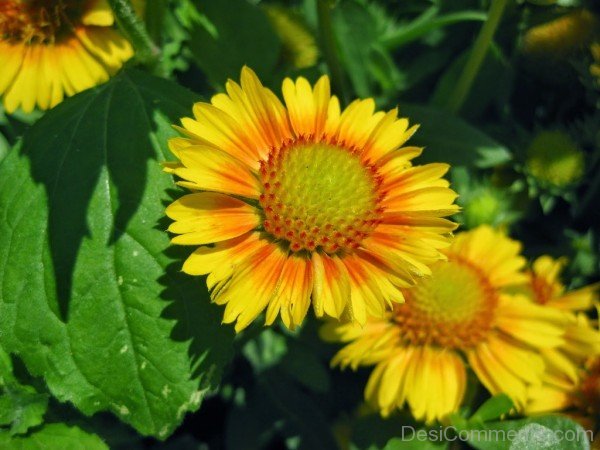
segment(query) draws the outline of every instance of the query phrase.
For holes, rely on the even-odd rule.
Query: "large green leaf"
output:
[[[171,252],[165,224],[160,222],[174,181],[162,172],[160,162],[166,159],[166,139],[173,134],[170,124],[190,112],[194,95],[170,82],[132,71],[122,73],[103,86],[74,97],[53,110],[27,132],[20,147],[11,151],[0,167],[0,342],[7,351],[18,354],[34,376],[43,376],[52,394],[62,401],[70,401],[86,415],[108,409],[143,434],[166,438],[181,421],[187,411],[197,410],[205,390],[218,382],[222,367],[230,357],[232,331],[220,325],[220,316],[202,283],[179,274],[180,264]]]
[[[19,437],[11,437],[10,434],[4,432],[0,433],[0,450],[104,450],[108,450],[108,446],[97,436],[85,432],[77,427],[70,427],[64,424],[58,423],[47,425],[27,436]]]
[[[410,141],[411,145],[421,145],[427,147],[419,159],[419,163],[432,162],[444,162],[457,166],[488,168],[511,161],[512,156],[508,148],[453,114],[438,108],[410,104],[400,104],[400,115],[409,117],[411,122],[420,124],[420,128]]]

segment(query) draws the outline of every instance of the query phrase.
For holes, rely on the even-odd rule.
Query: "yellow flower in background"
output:
[[[600,81],[600,42],[596,42],[591,45],[590,50],[593,58],[593,62],[590,67],[590,73]]]
[[[542,384],[530,387],[528,394],[528,400],[523,412],[529,415],[543,413],[561,411],[581,403],[581,394],[582,384],[588,377],[585,368],[586,362],[591,358],[600,354],[600,333],[597,329],[584,314],[577,314],[572,324],[568,327],[564,336],[565,343],[555,349],[542,349],[541,353],[546,365],[546,371],[544,375]]]
[[[589,358],[600,355],[600,333],[582,311],[590,310],[597,300],[599,283],[567,292],[559,277],[566,263],[566,258],[557,259],[544,255],[535,260],[529,273],[529,282],[527,286],[527,294],[537,303],[571,313],[571,319],[564,336],[564,345],[551,349],[541,349],[540,353],[544,359],[547,369],[543,385],[534,387],[530,390],[530,399],[526,409],[527,414],[562,410],[572,405],[575,400],[574,395],[578,391],[584,371],[583,366]]]
[[[69,96],[104,82],[120,68],[133,54],[131,45],[114,27],[114,18],[106,0],[3,0],[0,4],[0,93],[6,110],[11,113],[20,107],[25,112],[31,112],[36,106],[42,109],[49,109],[62,101],[65,96]]]
[[[183,270],[191,275],[206,275],[214,303],[225,304],[224,321],[241,330],[266,309],[266,324],[271,324],[279,314],[289,329],[301,324],[311,303],[316,314],[366,323],[367,314],[380,317],[391,303],[404,301],[399,289],[414,284],[416,278],[431,274],[429,266],[443,257],[439,249],[447,246],[455,224],[443,217],[456,213],[455,194],[442,177],[449,167],[443,163],[412,167],[411,160],[422,152],[420,148],[402,146],[417,129],[395,111],[376,113],[373,99],[357,100],[341,111],[337,97],[330,95],[329,79],[324,75],[313,87],[303,78],[283,80],[284,105],[248,68],[242,69],[241,86],[231,80],[226,83],[227,93],[214,96],[210,103],[196,103],[193,108],[194,118],[182,118],[184,138],[171,139],[170,148],[180,162],[167,165],[166,170],[183,179],[179,184],[196,192],[180,198],[167,208],[167,215],[175,221],[168,230],[177,234],[172,243],[199,246],[184,263]]]
[[[543,255],[535,260],[532,266],[532,270],[528,273],[529,281],[528,285],[529,289],[529,294],[536,303],[551,306],[559,309],[573,311],[582,311],[590,309],[594,306],[594,302],[597,298],[597,291],[600,286],[599,282],[579,289],[567,291],[563,283],[561,282],[560,275],[567,261],[563,258],[555,259],[547,255]]]
[[[560,131],[543,131],[536,135],[527,150],[526,169],[538,182],[545,186],[561,188],[575,183],[583,177],[585,163],[585,154],[567,133]]]
[[[592,358],[587,362],[584,375],[578,391],[573,398],[575,398],[574,402],[584,413],[596,416],[596,418],[600,417],[600,358],[596,357],[597,358]]]
[[[449,261],[434,264],[431,278],[421,279],[414,288],[404,290],[405,303],[398,305],[384,318],[371,318],[365,327],[348,324],[328,323],[321,329],[324,340],[347,343],[333,358],[332,364],[355,369],[361,366],[375,365],[365,389],[365,399],[385,416],[407,404],[416,419],[430,422],[443,419],[457,410],[462,402],[467,382],[466,367],[467,363],[491,394],[507,393],[520,409],[526,404],[529,386],[541,384],[545,365],[538,350],[562,345],[567,319],[565,312],[535,304],[522,295],[508,293],[507,288],[524,283],[527,279],[522,270],[526,261],[520,254],[521,244],[487,226],[482,226],[471,231],[458,234],[453,244],[445,251]]]
[[[301,15],[295,14],[293,10],[277,5],[264,4],[264,9],[271,24],[281,40],[283,48],[283,57],[298,69],[307,68],[316,65],[319,55],[319,49],[315,38],[304,22]]]
[[[560,60],[567,58],[575,52],[585,49],[597,34],[600,26],[600,21],[596,15],[585,9],[578,9],[545,23],[530,28],[525,34],[522,45],[524,53],[532,56]]]

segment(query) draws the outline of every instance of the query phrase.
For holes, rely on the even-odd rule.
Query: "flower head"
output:
[[[385,416],[407,403],[416,419],[430,422],[442,419],[459,408],[466,388],[466,360],[484,386],[493,394],[507,393],[520,409],[526,403],[528,386],[540,384],[545,367],[538,349],[555,347],[561,344],[567,320],[564,312],[534,304],[523,296],[509,293],[506,288],[523,283],[527,279],[522,271],[526,261],[520,254],[520,244],[486,225],[460,234],[445,252],[449,260],[436,263],[432,268],[433,276],[419,281],[415,287],[404,291],[406,303],[397,305],[385,318],[372,318],[364,328],[350,324],[327,323],[321,331],[326,340],[347,342],[334,358],[331,364],[355,368],[364,365],[375,365],[365,390],[365,398]]]
[[[592,308],[597,300],[598,283],[568,292],[560,279],[560,274],[566,263],[566,258],[557,259],[544,255],[535,260],[528,274],[529,281],[526,287],[526,293],[536,303],[569,313],[569,322],[564,337],[564,343],[556,348],[541,349],[540,353],[544,359],[547,368],[543,384],[530,388],[528,404],[525,409],[527,413],[536,413],[560,410],[573,405],[585,374],[584,365],[589,358],[600,355],[600,333],[583,312]]]
[[[438,250],[448,245],[450,233],[456,226],[444,217],[455,212],[455,194],[441,176],[449,169],[444,163],[413,167],[410,162],[422,149],[402,146],[417,128],[397,116],[397,111],[375,113],[373,99],[357,100],[342,112],[336,97],[330,95],[328,77],[322,77],[312,89],[304,78],[283,80],[285,107],[271,91],[263,87],[251,69],[242,69],[241,85],[229,80],[226,94],[215,95],[209,103],[196,103],[193,118],[183,118],[181,131],[188,137],[170,140],[170,148],[179,160],[166,168],[183,180],[178,184],[196,191],[177,200],[167,208],[167,215],[175,221],[170,227],[174,243],[199,246],[184,263],[183,270],[191,275],[205,275],[215,303],[226,304],[224,322],[236,322],[236,330],[243,329],[266,308],[266,324],[271,324],[279,314],[290,329],[302,322],[311,303],[317,316],[346,317],[364,324],[367,314],[382,316],[387,303],[403,301],[399,288],[413,285],[415,278],[430,274],[429,266],[444,256]]]
[[[51,108],[68,96],[104,82],[121,67],[123,63],[133,55],[131,45],[113,27],[114,19],[106,0],[5,0],[0,3],[0,59],[2,63],[2,74],[0,78],[0,90],[6,110],[10,113],[20,107],[28,113],[36,107],[43,109]]]
[[[566,258],[555,259],[547,255],[542,255],[533,262],[531,270],[528,271],[528,293],[534,302],[544,305],[548,305],[559,309],[573,311],[581,311],[588,310],[594,306],[594,302],[597,298],[597,292],[600,284],[593,284],[575,290],[567,291],[565,286],[562,282],[560,276],[567,262]]]
[[[509,225],[519,216],[513,207],[514,199],[506,187],[502,188],[493,184],[491,180],[484,179],[482,180],[470,180],[456,183],[455,188],[459,193],[458,204],[461,206],[462,210],[458,221],[462,222],[467,229],[472,229],[482,225],[490,225],[494,227],[501,227]]]

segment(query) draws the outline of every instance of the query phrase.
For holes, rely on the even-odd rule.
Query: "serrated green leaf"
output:
[[[419,159],[419,163],[436,162],[445,162],[455,166],[486,168],[493,167],[510,161],[512,156],[507,147],[498,142],[460,118],[439,108],[403,103],[400,107],[400,115],[408,117],[412,123],[420,124],[420,128],[411,140],[411,145],[423,146],[427,147]]]
[[[180,274],[180,261],[165,252],[170,243],[162,220],[168,189],[175,187],[172,179],[163,173],[159,163],[165,160],[166,139],[174,133],[169,125],[190,112],[194,95],[171,82],[130,70],[113,78],[109,83],[71,98],[48,113],[25,134],[21,148],[13,149],[0,167],[0,343],[8,351],[19,355],[32,375],[43,376],[52,394],[62,401],[70,401],[87,416],[107,409],[143,434],[166,438],[183,419],[186,412],[196,410],[206,389],[216,384],[231,352],[232,331],[220,325],[220,312],[210,303],[204,285]]]
[[[33,433],[27,436],[19,437],[11,437],[8,433],[0,432],[0,450],[107,450],[109,448],[98,436],[85,432],[77,427],[72,427],[62,424],[57,423],[47,425]]]
[[[469,431],[468,440],[469,444],[478,450],[532,450],[536,449],[555,450],[590,450],[590,433],[585,431],[579,424],[564,416],[555,415],[507,421],[489,422],[480,427]]]

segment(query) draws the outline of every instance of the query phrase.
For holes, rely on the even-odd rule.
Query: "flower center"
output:
[[[260,172],[264,188],[259,200],[265,214],[264,229],[275,237],[289,243],[289,248],[295,252],[303,250],[313,251],[320,249],[329,254],[341,251],[351,251],[359,246],[361,241],[380,223],[382,210],[379,204],[380,198],[378,192],[381,181],[375,167],[363,164],[354,152],[339,146],[323,143],[296,142],[272,150],[266,161],[262,161]]]
[[[82,15],[85,1],[81,0],[8,0],[0,2],[0,39],[14,42],[37,43],[53,43],[60,35],[65,33]]]
[[[421,280],[413,289],[405,291],[406,303],[397,306],[394,311],[394,320],[401,330],[400,336],[410,343],[418,345],[433,344],[444,348],[463,349],[475,346],[484,339],[491,328],[498,299],[497,294],[487,280],[477,269],[467,262],[457,259],[446,262],[438,262],[432,268],[433,276]]]

